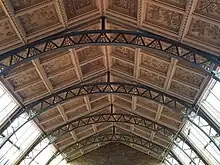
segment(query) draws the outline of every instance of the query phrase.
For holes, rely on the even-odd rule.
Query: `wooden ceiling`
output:
[[[2,53],[12,49],[70,28],[77,30],[100,29],[100,16],[106,15],[106,29],[127,29],[132,30],[138,28],[158,34],[218,55],[220,44],[220,31],[219,27],[220,17],[219,13],[220,9],[219,5],[214,3],[210,5],[208,0],[28,0],[1,0],[0,5],[0,49]],[[111,73],[111,81],[128,82],[135,81],[162,91],[179,98],[192,104],[196,102],[210,78],[205,72],[187,63],[155,51],[148,51],[137,48],[118,46],[85,46],[45,55],[24,64],[12,70],[9,74],[1,79],[4,83],[21,102],[25,105],[60,90],[86,80],[90,80],[90,82],[103,81],[107,81],[105,75],[98,78],[92,78],[110,71]],[[60,125],[84,115],[94,112],[110,112],[110,105],[113,105],[114,112],[135,113],[167,126],[177,131],[181,128],[183,120],[180,112],[172,112],[164,106],[154,102],[134,96],[127,95],[97,94],[95,95],[89,95],[65,102],[38,116],[35,121],[44,132],[46,132]],[[112,123],[105,123],[101,124],[95,124],[85,127],[77,129],[62,137],[54,143],[55,148],[60,149],[88,136],[100,131],[113,125]],[[148,139],[166,148],[170,144],[171,140],[152,131],[128,124],[116,124],[117,128],[127,130],[137,135]],[[101,145],[97,144],[94,148]],[[155,157],[160,155],[151,155]],[[148,150],[147,153],[152,154]]]

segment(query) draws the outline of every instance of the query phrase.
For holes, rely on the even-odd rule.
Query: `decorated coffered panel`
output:
[[[155,56],[144,51],[140,53],[141,57],[140,66],[147,69],[153,71],[151,72],[156,72],[162,75],[167,75],[168,69],[169,69],[170,59],[165,59],[161,58],[162,56],[159,58],[159,56]]]
[[[134,126],[134,130],[133,131],[134,133],[147,139],[150,139],[151,133],[151,131],[147,129],[143,129],[143,128],[138,126]]]
[[[147,99],[141,98],[142,97],[137,97],[137,104],[143,107],[144,108],[154,111],[157,111],[158,107],[158,104]]]
[[[186,5],[188,0],[155,0],[153,1],[157,1],[165,3],[178,7],[185,9]]]
[[[40,97],[43,97],[43,94],[47,94],[48,92],[39,74],[36,69],[32,63],[26,63],[13,70],[5,77],[5,81],[9,84],[9,88],[12,87],[12,89],[17,96],[22,99],[24,99],[20,101],[28,102],[34,99],[34,100]]]
[[[77,51],[77,57],[80,64],[86,63],[87,62],[91,60],[93,60],[100,57],[101,56],[103,56],[102,47],[98,46],[89,46],[91,47],[87,47],[81,50]]]
[[[199,89],[202,85],[205,80],[205,76],[201,74],[194,72],[191,70],[177,66],[174,74],[173,79],[180,81],[183,83],[187,83],[186,84],[194,86],[194,87]]]
[[[110,102],[108,96],[103,96],[105,97],[101,97],[101,98],[94,101],[90,103],[92,111],[93,110],[95,110],[100,109],[104,107],[105,107],[110,104]]]
[[[86,106],[81,106],[83,107],[80,107],[76,109],[70,110],[72,111],[67,111],[66,115],[68,119],[68,120],[72,120],[82,116],[88,113],[89,113],[89,111]]]
[[[91,101],[91,102],[99,99],[105,96],[107,94],[93,94],[88,96],[89,101]]]
[[[117,58],[119,58],[124,61],[126,61],[132,64],[136,63],[135,62],[135,50],[131,48],[125,47],[121,47],[117,46],[115,47],[111,47],[112,51],[111,49],[112,53],[111,51],[111,56],[113,56]]]
[[[157,138],[158,138],[164,141],[165,142],[171,142],[171,139],[168,137],[162,135],[158,133],[155,133],[154,137]]]
[[[43,58],[40,59],[40,63],[41,62],[44,69],[48,77],[52,76],[61,72],[64,71],[68,70],[74,67],[74,65],[71,60],[70,56],[71,56],[70,52],[64,52],[64,53],[49,55],[46,59],[43,55]]]
[[[44,3],[50,1],[48,0],[10,0],[11,3],[15,11],[16,12],[20,12],[18,11],[24,10],[28,8],[33,7],[40,4],[40,3]]]
[[[71,139],[72,139],[72,135],[69,133],[67,133],[61,136],[53,142],[55,143],[53,144],[58,144],[66,140]]]
[[[105,63],[104,58],[100,58],[96,60],[88,63],[81,66],[81,70],[83,75],[83,77],[90,76],[92,74],[106,70],[105,69]]]
[[[138,1],[136,0],[109,0],[109,6],[108,8],[119,13],[123,14],[127,16],[132,17],[136,19],[137,15],[138,7]]]
[[[120,73],[125,74],[129,76],[133,76],[134,72],[134,66],[128,63],[127,63],[123,60],[124,61],[114,58],[112,58],[112,69],[113,69]]]
[[[134,111],[137,113],[142,116],[143,116],[152,120],[155,120],[156,114],[156,112],[150,110],[142,107],[141,106],[137,106],[137,109]]]
[[[165,81],[165,76],[161,76],[150,71],[144,70],[145,69],[140,69],[140,74],[138,78],[139,80],[143,82],[151,85],[152,86],[156,86],[160,88],[163,88]]]
[[[68,19],[70,20],[81,15],[88,14],[90,12],[91,12],[98,8],[97,7],[96,2],[98,1],[92,0],[76,0],[78,1],[74,0],[63,0],[63,3],[65,8],[66,14]]]
[[[155,137],[154,137],[152,141],[158,144],[163,146],[164,147],[168,147],[168,146],[170,143],[163,140],[159,138]]]
[[[76,98],[68,101],[62,104],[62,108],[63,107],[65,112],[67,112],[78,108],[85,105],[85,101],[83,97],[78,97],[80,98]]]
[[[92,136],[90,135],[94,134],[94,132],[93,128],[91,128],[87,130],[78,134],[77,135],[77,139],[81,140],[85,138],[85,137]]]
[[[119,128],[122,129],[123,133],[124,132],[126,131],[124,131],[123,130],[124,130],[129,131],[131,130],[131,125],[124,123],[116,123],[115,126],[118,127],[119,130]],[[119,131],[121,132],[121,130]]]
[[[170,118],[179,122],[182,122],[183,116],[184,115],[180,112],[176,112],[166,109],[168,108],[163,108],[162,113],[161,114],[166,117],[169,118]]]
[[[22,89],[26,87],[24,86],[32,85],[37,82],[41,81],[40,77],[37,72],[33,66],[32,64],[32,67],[26,70],[21,71],[20,69],[20,73],[14,76],[12,76],[8,77],[8,82],[13,86],[15,91],[21,90]]]
[[[208,44],[211,46],[216,47],[220,47],[220,29],[218,24],[214,24],[214,23],[207,22],[201,19],[193,18],[189,29],[187,37],[189,37],[195,40],[203,43]],[[211,50],[213,49],[207,48]]]
[[[121,107],[118,105],[117,104],[114,104],[114,106],[113,106],[113,111],[114,113],[123,113],[123,114],[130,114],[129,109],[126,108],[121,106]],[[111,111],[108,111],[111,112]],[[111,110],[111,109],[110,110]]]
[[[214,1],[206,0],[198,0],[197,5],[195,11],[195,12],[200,14],[204,16],[204,17],[208,17],[212,19],[216,19],[216,20],[220,21],[220,7],[219,3],[220,1],[218,0],[212,0]]]
[[[76,128],[74,131],[76,134],[79,134],[86,131],[87,130],[92,129],[92,125],[87,125],[83,127]]]
[[[57,108],[56,107],[51,109],[49,110],[51,111],[46,111],[38,116],[37,117],[37,122],[40,124],[42,124],[46,122],[52,120],[50,119],[54,119],[60,116],[60,114]]]
[[[170,86],[169,91],[171,92],[178,97],[182,98],[183,99],[187,99],[191,101],[192,103],[192,100],[195,100],[195,97],[198,91],[197,89],[196,91],[196,89],[186,85],[182,84],[184,83],[175,82],[177,81],[172,81]]]
[[[65,122],[61,115],[59,116],[58,116],[55,118],[51,118],[51,119],[47,121],[40,125],[42,126],[45,131],[46,132],[47,132],[52,129],[57,127],[58,126],[59,126],[65,123]]]
[[[51,77],[49,77],[49,79],[54,89],[56,89],[61,88],[65,86],[66,87],[71,85],[75,83],[76,83],[77,79],[78,80],[75,70],[72,68],[68,70],[61,73],[55,75]]]
[[[168,126],[168,127],[173,128],[173,129],[178,130],[181,124],[181,122],[178,122],[166,117],[162,115],[161,114],[159,121],[161,123]]]
[[[4,11],[0,5],[0,19],[6,17],[6,15]]]
[[[40,82],[40,83],[33,85],[32,85],[27,88],[23,89],[18,92],[19,96],[21,96],[21,98],[23,98],[24,103],[29,103],[27,102],[33,101],[40,98],[40,97],[44,97],[43,96],[48,94],[48,91],[43,83],[44,82]]]
[[[118,94],[119,97],[126,100],[127,101],[132,102],[132,96],[130,95],[122,94]],[[133,97],[134,97],[134,96],[133,95]]]
[[[110,113],[111,111],[111,107],[109,106],[102,108],[92,113],[95,114],[101,114]],[[115,108],[114,106],[113,108]]]
[[[116,96],[115,95],[115,99],[113,103],[119,107],[121,107],[126,110],[131,110],[132,108],[132,103],[120,97]]]
[[[61,24],[59,19],[54,5],[48,5],[41,8],[37,9],[36,9],[20,16],[18,17],[24,29],[28,36],[29,35],[43,30],[50,29],[57,26]]]
[[[160,28],[163,28],[170,31],[178,33],[183,17],[184,17],[183,14],[181,14],[173,10],[167,9],[164,5],[162,6],[157,5],[153,4],[147,3],[147,10],[145,16],[145,22],[146,24],[150,24],[156,26]]]
[[[79,117],[77,116],[81,114],[79,113],[85,113],[89,112],[89,111],[86,106],[87,105],[82,105],[82,106],[75,108],[77,107],[73,107],[66,109],[64,109],[64,111],[67,115],[68,119],[70,119],[72,115],[77,115],[75,116],[74,117],[74,118]]]
[[[74,143],[76,141],[72,138],[69,138],[65,140],[60,142],[61,143],[56,144],[57,147],[61,150],[67,146]]]
[[[7,47],[14,44],[12,43],[20,40],[19,39],[11,24],[9,20],[5,19],[1,20],[0,21],[0,46],[4,46]]]

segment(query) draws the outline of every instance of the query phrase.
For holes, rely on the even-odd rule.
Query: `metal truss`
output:
[[[219,125],[217,125],[215,121],[214,122],[212,118],[210,118],[210,117],[205,111],[202,107],[197,105],[194,109],[194,111],[191,111],[191,112],[188,116],[189,119],[194,119],[192,118],[197,117],[201,118],[199,120],[203,119],[204,120],[207,122],[210,127],[209,129],[211,129],[211,128],[215,130],[215,131],[220,137],[220,129]]]
[[[73,152],[79,151],[81,149],[85,147],[90,146],[94,144],[109,142],[119,142],[123,143],[134,144],[142,147],[148,149],[146,150],[150,150],[158,155],[162,154],[165,148],[161,146],[146,139],[142,138],[127,131],[124,132],[127,132],[122,134],[120,133],[116,133],[115,130],[115,126],[113,126],[112,133],[101,133],[107,130],[105,130],[99,133],[97,133],[80,141],[66,147],[61,151],[54,153],[54,155],[50,158],[46,164],[47,165],[60,154],[64,154],[66,156],[62,159],[66,159],[69,156],[73,154]]]
[[[195,163],[196,162],[200,162],[200,161],[204,163],[205,165],[209,165],[209,164],[204,158],[201,154],[195,147],[187,138],[188,137],[184,137],[186,139],[184,140],[186,144],[190,147],[192,151],[191,154],[193,154],[193,151],[197,156],[198,157],[195,156],[194,158],[192,157]],[[181,136],[183,137],[183,135]]]
[[[215,138],[220,136],[219,134],[214,134],[213,136],[213,131],[214,133],[213,129],[208,123],[204,124],[201,122],[200,121],[197,125],[195,122],[194,123],[192,119],[188,118],[188,121],[198,128],[198,129],[208,137],[210,141],[210,143],[213,143],[216,148],[220,151],[220,141],[216,139],[218,138]],[[203,121],[204,119],[202,117],[198,116],[197,117],[202,119]]]
[[[20,115],[27,114],[28,116],[27,121],[22,121],[19,127],[13,129],[12,133],[8,134],[0,145],[0,149],[7,141],[11,136],[19,130],[22,126],[42,113],[50,109],[58,104],[62,103],[70,99],[73,99],[77,97],[87,95],[100,93],[107,94],[126,94],[133,95],[149,99],[154,101],[165,106],[174,111],[181,111],[185,114],[187,110],[191,107],[188,103],[172,96],[165,93],[152,88],[145,85],[132,83],[109,82],[98,82],[96,83],[75,85],[73,86],[45,97],[26,106],[26,108],[20,110],[17,117]],[[8,123],[12,122],[14,121],[11,121]]]
[[[92,83],[75,85],[66,89],[52,94],[35,102],[28,105],[25,107],[27,108],[22,111],[28,113],[31,119],[35,117],[45,111],[53,107],[58,104],[63,103],[63,102],[80,96],[103,93],[104,94],[127,94],[141,97],[149,99],[168,107],[170,110],[177,111],[177,112],[186,110],[186,106],[187,107],[189,108],[193,106],[184,101],[172,96],[158,90],[157,90],[145,85],[132,83],[110,82],[95,82],[97,83]],[[180,106],[183,109],[179,109]]]
[[[164,162],[170,163],[168,164],[170,165],[184,165],[175,154],[171,151],[169,153],[164,160]]]
[[[124,134],[114,133],[116,134],[106,134],[94,136],[89,137],[89,138],[74,144],[70,146],[64,151],[61,152],[68,152],[67,157],[71,155],[71,153],[75,151],[83,148],[86,146],[99,143],[106,142],[121,142],[131,144],[135,144],[143,147],[159,155],[163,153],[164,148],[158,145],[140,137],[134,135]]]
[[[120,30],[105,30],[104,24],[102,24],[102,30],[94,30],[75,32],[64,32],[32,43],[0,55],[0,76],[6,75],[14,68],[24,63],[39,57],[44,54],[64,49],[74,48],[75,47],[89,45],[121,45],[137,47],[145,49],[152,49],[164,52],[172,57],[184,60],[201,67],[208,72],[213,74],[213,78],[220,82],[218,73],[215,71],[215,67],[220,65],[220,58],[211,54],[202,51],[183,44],[154,34],[147,32],[128,31]],[[10,143],[10,138],[23,126],[28,122],[36,117],[40,114],[59,104],[76,97],[92,94],[101,93],[109,94],[120,93],[143,97],[157,102],[166,106],[173,110],[178,110],[178,107],[184,107],[184,113],[188,114],[185,110],[188,109],[195,111],[195,108],[187,103],[179,99],[144,85],[132,83],[132,84],[115,82],[101,82],[103,83],[80,84],[73,86],[48,96],[25,106],[25,108],[20,108],[17,114],[13,116],[13,118],[1,128],[0,133],[4,136],[0,145],[0,149],[8,140]],[[173,135],[174,131],[164,126],[139,116],[124,114],[104,114],[100,115],[86,116],[77,120],[75,120],[54,130],[42,138],[38,139],[25,153],[26,156],[32,151],[37,144],[41,143],[43,139],[48,138],[51,140],[48,145],[53,143],[53,139],[57,138],[63,134],[80,127],[91,124],[103,122],[123,122],[142,126],[167,136]],[[195,148],[186,140],[183,141],[188,143],[187,144],[193,156],[189,155],[184,151],[185,149],[176,145],[183,150],[192,161],[196,165],[195,161],[199,160],[199,162],[207,163],[199,154]],[[3,135],[2,132],[15,120],[20,120],[17,118],[25,114],[28,114],[28,118],[15,128],[12,126],[14,132]],[[206,120],[210,126],[210,130],[213,127],[219,136],[219,127],[203,112],[199,110],[199,116]],[[194,124],[204,133],[209,137],[211,142],[212,141],[219,150],[219,146],[211,134],[207,134],[203,128],[192,122]],[[183,140],[179,137],[178,140]]]
[[[200,154],[194,147],[187,139],[187,138],[182,135],[181,135],[175,140],[174,145],[175,146],[181,150],[189,159],[190,160],[190,164],[199,165],[209,165],[208,163]],[[181,162],[181,159],[180,160]]]
[[[82,127],[89,125],[100,123],[108,122],[113,123],[127,123],[140,126],[149,129],[158,133],[164,136],[169,137],[173,136],[173,135],[177,132],[165,126],[145,118],[141,117],[137,115],[123,114],[109,113],[111,114],[96,114],[92,115],[84,116],[73,121],[56,128],[34,143],[23,156],[22,160],[25,157],[42,141],[47,138],[49,139],[48,145],[47,146],[51,144],[56,140],[63,135],[76,129]]]
[[[142,85],[137,86],[136,84],[130,84],[106,82],[106,83],[85,84],[76,86],[79,88],[71,87],[62,91],[46,97],[38,101],[27,106],[32,110],[28,115],[33,115],[26,120],[28,121],[36,116],[36,113],[33,112],[33,108],[38,115],[48,109],[51,108],[57,104],[65,101],[66,100],[71,99],[75,97],[84,95],[88,94],[103,93],[123,93],[135,95],[139,95],[143,97],[157,101],[157,102],[169,100],[168,102],[162,102],[163,104],[177,106],[177,102],[179,104],[183,103],[178,100],[172,97],[170,97],[174,99],[173,100],[169,98],[166,94],[158,95],[162,92],[155,96],[155,90],[151,88],[146,88],[146,86],[140,86]],[[49,137],[49,139],[57,138],[65,133],[75,129],[79,127],[82,127],[87,125],[92,124],[103,122],[121,122],[133,124],[142,126],[148,128],[161,134],[165,136],[170,136],[174,134],[173,130],[168,129],[164,126],[151,121],[142,117],[133,115],[125,114],[102,114],[102,116],[98,115],[88,116],[83,117],[79,119],[69,123],[55,130],[48,135],[43,138]],[[27,154],[32,151],[37,144],[41,143],[42,139],[38,140],[25,154]],[[3,142],[2,146],[8,141],[10,141],[10,137],[16,132],[14,132]],[[17,128],[12,129],[18,130],[24,125],[22,125]],[[25,111],[22,111],[22,116],[24,113],[29,108],[26,108]],[[195,156],[196,160],[199,156]],[[164,98],[165,99],[159,99],[157,98]],[[194,149],[193,152],[197,152]],[[194,159],[191,159],[192,163]],[[154,93],[154,98],[153,96]]]
[[[102,30],[92,30],[73,32],[69,31],[65,31],[62,33],[45,38],[8,52],[4,53],[0,55],[0,75],[6,75],[11,69],[16,67],[25,62],[27,62],[47,53],[53,52],[57,50],[74,48],[75,47],[90,45],[106,45],[110,46],[113,45],[119,46],[123,45],[133,47],[137,47],[145,49],[153,49],[161,51],[175,58],[181,59],[189,62],[193,64],[201,67],[208,72],[213,74],[215,79],[219,80],[217,76],[218,73],[215,73],[215,66],[220,66],[220,61],[219,57],[203,51],[194,48],[189,46],[161,36],[148,32],[131,31],[119,30],[106,30],[105,27],[104,19],[102,19]]]
[[[154,121],[152,121],[148,119],[137,115],[125,114],[114,113],[110,113],[108,114],[97,114],[86,116],[84,116],[73,121],[63,125],[57,128],[50,132],[47,136],[54,137],[59,137],[64,134],[80,127],[82,127],[93,124],[100,123],[104,123],[108,122],[112,123],[126,123],[140,126],[151,130],[164,136],[169,137],[176,133],[176,131],[165,126]]]
[[[36,145],[36,143],[33,144],[29,147],[32,148],[31,151],[28,150],[23,154],[26,155],[25,157],[21,156],[15,163],[15,165],[23,164],[28,165],[30,165],[45,149],[51,145],[51,143],[47,140],[49,139],[43,139],[40,141],[41,142]],[[37,138],[35,142],[39,140],[40,139],[42,138],[40,137],[38,138]]]
[[[40,134],[42,135],[39,135],[37,139],[33,141],[33,142],[28,148],[22,155],[26,155],[28,156],[24,159],[23,157],[19,157],[14,164],[17,165],[18,165],[23,161],[25,165],[30,161],[31,161],[34,156],[36,156],[35,152],[38,150],[34,148],[37,146],[35,144],[40,141],[41,141],[42,144],[38,143],[38,145],[43,146],[41,145],[47,143],[43,140],[42,136],[43,138],[44,134]]]

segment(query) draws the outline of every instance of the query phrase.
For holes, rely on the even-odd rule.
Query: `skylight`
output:
[[[11,114],[12,114],[18,106],[14,100],[7,91],[4,87],[2,83],[0,83],[0,126],[10,115]]]

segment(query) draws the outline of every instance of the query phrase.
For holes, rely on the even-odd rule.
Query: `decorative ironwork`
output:
[[[199,165],[208,165],[208,163],[206,161],[194,147],[183,135],[181,135],[175,140],[174,145],[174,146],[178,147],[189,159],[190,160],[190,164]],[[175,155],[175,151],[173,151],[174,153]]]
[[[124,83],[116,82],[95,82],[97,83],[75,85],[59,92],[55,93],[37,101],[26,106],[27,108],[22,112],[26,112],[29,114],[30,118],[34,118],[37,115],[58,104],[62,103],[67,100],[75,98],[75,97],[87,95],[100,93],[109,94],[126,94],[133,95],[149,99],[168,107],[171,110],[179,112],[181,110],[185,111],[186,107],[190,108],[191,106],[190,104],[184,101],[172,96],[158,90],[152,88],[145,85],[139,84]]]
[[[215,131],[220,137],[220,129],[218,124],[214,121],[213,120],[205,111],[202,107],[197,105],[197,107],[196,105],[193,112],[192,110],[189,116],[188,114],[188,118],[191,119],[195,118],[193,117],[198,117],[204,120],[209,124],[210,128],[211,130],[211,128],[215,130]]]
[[[31,120],[35,118],[35,117],[58,104],[62,103],[67,100],[72,99],[76,97],[92,94],[101,93],[105,93],[109,94],[120,93],[133,95],[138,96],[152,100],[157,102],[166,106],[170,109],[176,111],[180,111],[181,109],[184,114],[188,109],[185,107],[192,107],[188,103],[172,96],[165,93],[152,88],[145,85],[139,84],[134,84],[115,82],[96,82],[98,83],[87,84],[83,84],[75,85],[73,86],[43,98],[28,105],[26,105],[26,108],[21,110],[19,114],[17,115],[23,115],[21,114],[27,113],[29,117],[26,121],[22,120],[23,121],[19,124],[21,125],[15,129],[12,130],[14,131],[7,136],[5,138],[2,142],[0,146],[0,148],[6,143],[8,139],[24,125]]]
[[[184,165],[172,151],[170,151],[168,155],[166,157],[164,161],[166,165],[167,165],[167,163],[170,165]]]
[[[40,142],[47,138],[49,139],[48,145],[53,143],[55,139],[56,140],[63,135],[76,129],[82,127],[98,123],[110,122],[111,123],[127,123],[140,126],[151,130],[164,136],[169,137],[173,136],[176,132],[176,131],[166,127],[166,126],[160,124],[149,120],[149,119],[144,118],[137,115],[123,114],[109,113],[111,114],[97,114],[85,116],[82,117],[58,127],[47,134],[34,143],[30,149],[29,147],[29,149],[24,156],[25,157],[35,148]]]
[[[205,1],[201,2],[199,8],[198,7],[197,11],[201,11],[204,10],[208,13],[212,12],[213,10],[217,10],[220,6],[220,2],[219,4],[218,0],[207,0],[209,1]]]
[[[220,59],[216,56],[206,52],[202,51],[181,43],[165,38],[149,32],[130,31],[120,30],[107,30],[103,29],[101,30],[89,30],[85,31],[73,32],[68,31],[42,39],[24,46],[2,54],[0,56],[0,75],[6,75],[11,69],[16,67],[25,62],[27,62],[47,53],[62,49],[68,49],[81,46],[92,45],[119,45],[117,46],[123,45],[133,47],[139,47],[145,49],[153,49],[165,52],[166,53],[175,58],[181,59],[189,62],[201,67],[208,72],[213,74],[213,78],[219,81],[219,80],[214,71],[216,66],[220,66]]]
[[[0,75],[6,75],[14,68],[21,64],[29,61],[47,53],[63,49],[67,49],[80,46],[91,45],[123,45],[142,48],[150,50],[151,49],[162,51],[177,59],[185,60],[193,64],[201,67],[208,72],[212,74],[214,79],[220,82],[219,73],[215,70],[216,66],[220,66],[220,58],[209,53],[207,53],[184,44],[147,32],[143,32],[119,30],[105,30],[105,25],[103,22],[102,26],[102,30],[94,30],[75,32],[67,31],[32,43],[0,55]],[[84,84],[80,84],[66,89],[46,97],[28,105],[24,108],[20,108],[19,110],[10,122],[12,122],[25,113],[28,113],[28,118],[11,133],[6,136],[2,134],[3,142],[0,146],[0,149],[14,134],[17,131],[28,122],[33,119],[38,115],[44,112],[60,103],[73,98],[90,94],[103,93],[120,93],[140,96],[152,100],[164,105],[173,110],[179,110],[179,106],[185,110],[189,108],[193,109],[192,106],[185,102],[169,95],[144,85],[113,82],[101,82],[103,83]],[[25,153],[25,156],[30,154],[38,144],[49,138],[50,140],[47,146],[53,143],[54,139],[58,138],[62,135],[77,128],[92,124],[103,122],[119,122],[128,123],[141,126],[152,130],[166,136],[171,136],[175,131],[157,123],[138,116],[126,114],[98,114],[100,115],[85,116],[57,128],[48,134],[42,137],[37,139]],[[156,147],[151,148],[151,145],[140,140],[135,140],[133,136],[120,134],[106,134],[104,135],[94,136],[93,135],[89,141],[82,142],[81,146],[91,143],[95,143],[99,140],[104,140],[115,141],[119,140],[142,145],[146,144],[149,149],[159,151]],[[207,163],[188,140],[184,140],[184,145],[188,147],[179,146],[176,142],[175,145],[177,146],[188,156],[192,163],[199,162]],[[215,145],[217,145],[211,135],[204,132],[203,128],[199,129],[206,134]],[[3,128],[2,126],[0,133],[1,133],[9,126],[7,122]],[[175,158],[175,154],[173,152],[172,157],[181,165],[182,165],[181,161]],[[213,120],[207,120],[211,126],[216,126],[211,124]],[[37,157],[41,153],[45,148],[33,157]],[[183,140],[179,137],[177,140],[178,143]],[[207,119],[206,113],[202,114]],[[215,147],[219,149],[219,145]],[[190,155],[186,151],[190,151]],[[192,122],[194,124],[199,128],[196,124]]]
[[[219,139],[218,141],[216,137],[219,137],[220,135],[218,134],[214,134],[213,136],[213,132],[215,132],[211,126],[207,123],[205,124],[201,122],[197,124],[191,120],[189,117],[188,119],[190,122],[191,123],[195,126],[203,133],[209,138],[211,144],[212,142],[216,148],[220,151],[220,143]],[[199,115],[198,118],[201,118]]]
[[[176,133],[176,131],[169,128],[163,125],[150,120],[143,117],[137,116],[139,115],[121,114],[115,113],[112,113],[108,114],[96,114],[79,118],[73,121],[59,127],[54,130],[47,135],[53,137],[58,137],[77,128],[82,127],[88,125],[99,123],[108,122],[112,122],[127,123],[140,126],[151,130],[156,132],[164,136],[169,137]]]
[[[124,143],[135,144],[139,146],[143,147],[159,155],[163,152],[165,148],[161,146],[146,139],[140,137],[131,133],[126,131],[127,132],[126,134],[116,133],[114,131],[111,133],[98,133],[82,140],[66,147],[59,152],[54,153],[54,155],[48,160],[47,164],[48,164],[55,158],[59,155],[63,153],[66,155],[64,159],[65,159],[69,156],[73,154],[72,153],[77,151],[85,147],[95,144],[99,143],[112,142],[120,142]]]
[[[23,153],[21,154],[23,155],[27,155],[27,157],[25,161],[23,157],[24,156],[19,157],[14,164],[19,165],[22,161],[26,162],[22,164],[27,164],[30,159],[35,156],[34,152],[35,153],[34,147],[36,147],[35,143],[42,139],[42,138],[44,135],[42,134],[40,135],[39,135],[37,139],[33,141],[33,144],[29,146],[27,150]],[[42,141],[42,143],[45,143],[43,140]]]

